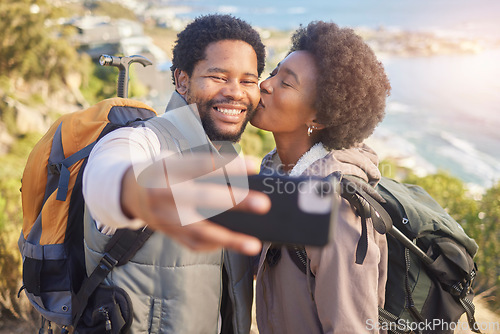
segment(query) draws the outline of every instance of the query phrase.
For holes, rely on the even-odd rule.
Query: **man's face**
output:
[[[208,45],[205,52],[206,58],[196,64],[190,77],[182,70],[178,77],[177,90],[186,100],[188,104],[196,103],[205,130],[208,136],[212,141],[225,140],[234,142],[238,141],[259,102],[260,94],[258,85],[257,56],[254,50],[248,43],[238,40],[222,40]]]

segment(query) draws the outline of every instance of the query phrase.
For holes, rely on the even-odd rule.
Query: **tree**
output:
[[[17,293],[21,285],[21,256],[17,246],[17,240],[21,231],[22,221],[22,214],[20,192],[22,174],[27,157],[33,146],[39,139],[41,135],[30,134],[17,141],[13,146],[8,154],[0,156],[0,168],[2,175],[0,179],[0,318],[4,317],[15,317],[30,320],[31,308],[25,297],[18,298]]]
[[[61,83],[70,71],[80,71],[80,66],[75,66],[81,58],[74,48],[69,45],[66,39],[57,36],[67,36],[69,28],[54,23],[57,17],[63,14],[62,10],[48,4],[46,0],[19,0],[15,1],[5,0],[0,0],[0,74],[13,79],[21,78],[25,81],[42,80],[46,81],[54,87]]]
[[[481,201],[479,208],[479,217],[480,221],[472,236],[474,237],[479,246],[478,261],[479,274],[481,274],[479,282],[486,287],[491,287],[496,286],[497,292],[500,290],[500,182],[486,191]],[[494,300],[495,307],[500,308],[500,300]]]
[[[404,179],[404,182],[418,185],[425,189],[450,215],[462,225],[467,232],[477,226],[479,220],[478,215],[478,202],[472,198],[464,184],[461,180],[444,171],[438,171],[436,174],[428,175],[424,177],[418,177],[411,173]]]

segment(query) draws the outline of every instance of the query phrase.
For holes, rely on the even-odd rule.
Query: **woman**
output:
[[[378,160],[375,152],[362,143],[384,117],[385,100],[390,90],[390,85],[381,64],[372,51],[351,29],[341,28],[332,23],[314,22],[303,28],[299,28],[292,37],[292,47],[288,55],[261,84],[261,103],[252,121],[255,126],[273,132],[277,147],[263,159],[263,169],[279,170],[292,176],[309,175],[324,177],[336,171],[359,177],[375,186],[381,176],[377,167]],[[286,247],[264,246],[259,263],[256,286],[257,320],[260,333],[358,333],[377,332],[378,306],[383,306],[385,290],[387,251],[385,236],[378,234],[368,222],[368,249],[362,265],[355,263],[356,247],[361,235],[361,219],[344,199],[340,208],[340,217],[332,241],[325,248],[305,247],[309,270],[305,275],[293,261]]]

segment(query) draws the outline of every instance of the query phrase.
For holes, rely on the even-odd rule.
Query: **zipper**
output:
[[[237,320],[237,315],[235,311],[236,309],[236,304],[234,292],[233,287],[233,279],[231,269],[230,271],[231,266],[229,261],[230,257],[226,255],[226,256],[224,260],[228,262],[228,266],[226,268],[226,272],[228,279],[228,291],[231,302],[231,304],[233,308],[233,319],[231,319],[231,320],[233,324],[233,330],[237,331],[238,328],[236,318]]]
[[[222,319],[221,308],[223,289],[223,268],[225,255],[225,251],[224,248],[221,252],[221,256],[220,275],[220,289],[218,306],[217,323],[216,334],[220,334],[219,333],[222,328]]]
[[[112,324],[109,315],[108,309],[104,307],[101,307],[97,310],[104,315],[105,319],[105,328],[106,332],[110,332],[112,329]]]

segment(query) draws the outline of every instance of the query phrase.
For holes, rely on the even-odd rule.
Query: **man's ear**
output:
[[[175,84],[175,88],[178,93],[183,96],[185,96],[188,90],[189,81],[189,77],[187,73],[184,71],[177,68],[174,72]]]

